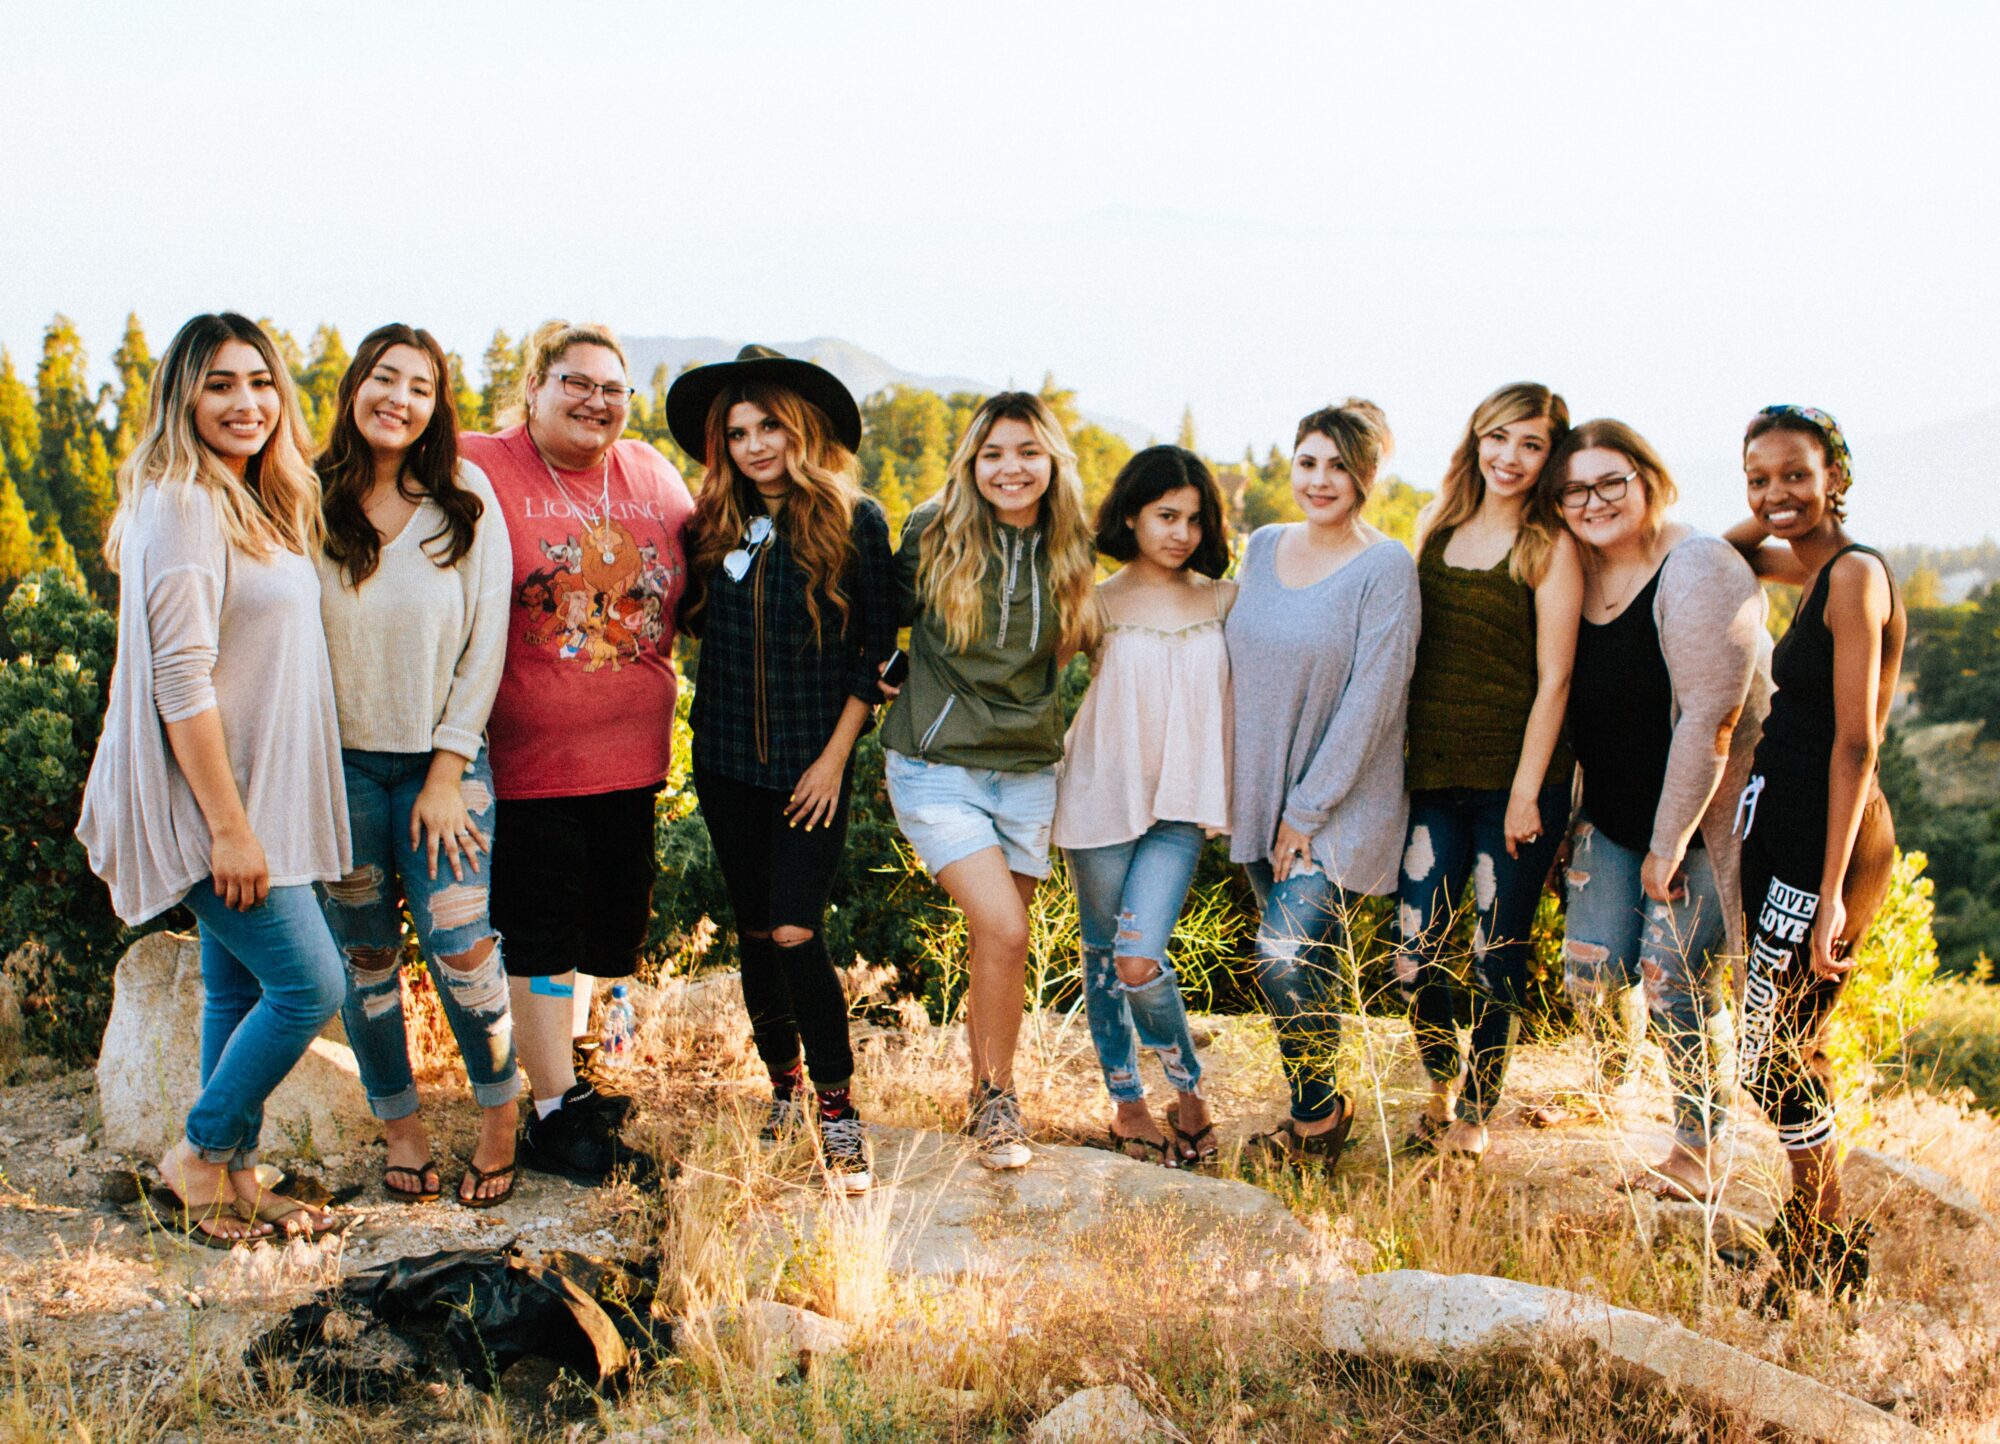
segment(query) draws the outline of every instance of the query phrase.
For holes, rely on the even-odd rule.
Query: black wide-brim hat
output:
[[[666,400],[667,423],[675,442],[691,457],[708,465],[706,428],[708,415],[717,396],[734,384],[765,381],[791,389],[826,415],[836,437],[849,452],[858,451],[863,428],[858,405],[846,386],[829,371],[809,361],[788,357],[770,348],[754,344],[744,346],[734,361],[704,364],[679,375],[670,385]]]

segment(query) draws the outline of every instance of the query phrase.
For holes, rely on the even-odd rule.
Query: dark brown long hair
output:
[[[738,472],[730,459],[727,435],[729,411],[739,402],[750,402],[778,421],[789,442],[787,469],[793,486],[777,519],[807,580],[806,603],[817,638],[823,634],[822,600],[834,607],[844,628],[851,607],[841,582],[853,556],[853,510],[861,494],[855,474],[855,459],[835,436],[826,414],[789,387],[755,381],[725,387],[711,404],[706,421],[706,465],[696,505],[681,616],[685,621],[699,618],[725,554],[737,547],[750,518],[764,514],[749,480]]]
[[[445,517],[441,529],[423,541],[425,552],[439,567],[451,568],[471,550],[483,501],[458,483],[458,425],[450,367],[442,347],[428,331],[393,322],[367,334],[339,383],[332,432],[316,463],[322,486],[327,555],[339,564],[349,585],[357,587],[378,568],[381,538],[362,506],[375,477],[375,458],[353,415],[356,391],[389,349],[400,344],[418,349],[429,358],[434,374],[434,409],[430,421],[406,452],[398,482],[406,497],[434,499]],[[446,542],[442,553],[431,551],[432,542]]]

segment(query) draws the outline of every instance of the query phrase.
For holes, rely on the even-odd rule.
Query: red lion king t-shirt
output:
[[[488,725],[491,763],[499,797],[510,799],[587,795],[658,785],[670,769],[676,687],[672,661],[675,606],[684,583],[682,534],[694,504],[675,468],[653,446],[629,438],[613,444],[608,470],[558,471],[560,489],[521,425],[493,435],[467,434],[461,438],[462,455],[486,473],[500,504],[513,549],[513,588],[505,669]]]

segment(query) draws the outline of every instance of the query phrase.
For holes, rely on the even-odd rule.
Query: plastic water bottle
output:
[[[635,1017],[624,984],[613,985],[610,1001],[604,1009],[600,1037],[602,1062],[608,1067],[623,1068],[631,1062],[635,1032]]]

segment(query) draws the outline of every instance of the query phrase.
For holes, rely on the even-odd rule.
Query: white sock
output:
[[[596,979],[579,971],[574,974],[572,1002],[571,1035],[573,1040],[589,1037],[589,1021]]]
[[[563,1101],[563,1097],[559,1095],[552,1098],[535,1100],[535,1106],[538,1118],[544,1118],[561,1108]]]

